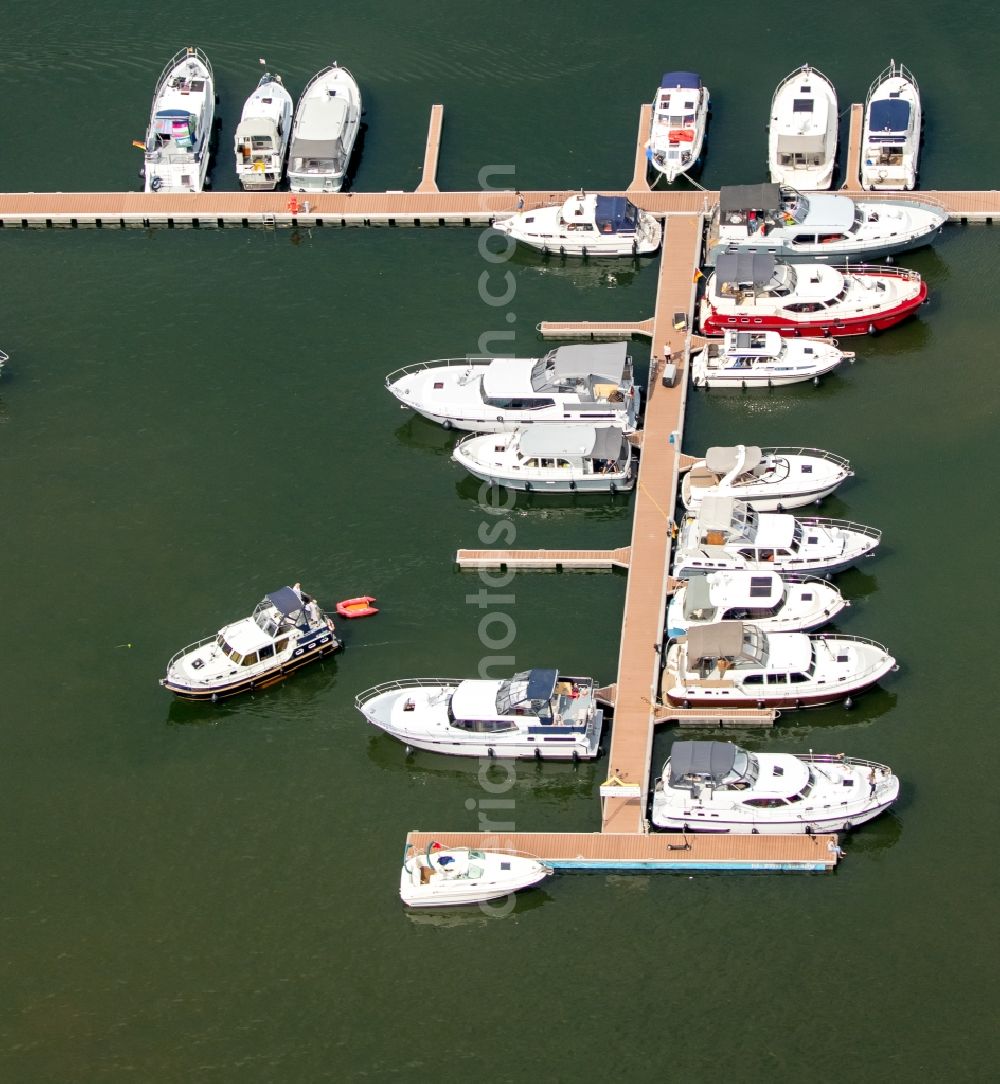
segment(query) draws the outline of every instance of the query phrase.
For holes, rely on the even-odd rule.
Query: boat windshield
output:
[[[766,634],[757,626],[746,623],[743,627],[743,642],[741,652],[742,657],[758,667],[766,666],[768,655]]]
[[[752,786],[756,783],[759,773],[759,762],[754,754],[738,747],[735,752],[735,757],[733,767],[723,784],[729,786],[738,786],[740,790]]]
[[[781,203],[781,216],[786,225],[798,225],[805,221],[809,212],[809,201],[806,196],[794,189],[783,191]]]
[[[217,637],[216,642],[226,656],[232,659],[236,664],[240,664],[242,656],[232,647],[220,633]]]
[[[496,701],[497,712],[501,715],[512,715],[516,706],[524,704],[526,700],[530,672],[521,672],[502,682],[497,692]]]

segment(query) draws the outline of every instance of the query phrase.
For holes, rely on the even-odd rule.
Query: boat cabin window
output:
[[[515,730],[517,725],[510,720],[500,719],[455,720],[451,724],[457,729],[472,733],[497,733]]]
[[[258,663],[258,652],[254,652],[244,656],[242,660],[242,666],[248,666]]]
[[[786,804],[784,800],[780,798],[752,798],[744,801],[744,806],[755,808],[777,808]]]
[[[555,406],[555,400],[547,398],[491,398],[483,395],[485,405],[498,409],[509,410],[536,410]]]
[[[284,637],[277,642],[275,646],[275,653],[280,654],[287,649],[289,641],[288,637]]]
[[[723,620],[754,621],[774,617],[778,610],[778,606],[766,607],[751,607],[741,606],[727,609],[722,618]]]
[[[267,645],[263,645],[259,650],[259,658],[261,661],[272,658],[275,652],[274,644],[269,644]]]

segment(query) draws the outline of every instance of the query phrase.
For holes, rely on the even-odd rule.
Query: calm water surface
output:
[[[466,231],[3,233],[0,343],[14,358],[0,385],[5,616],[3,624],[0,1077],[8,1081],[446,1079],[693,1078],[721,1072],[738,1079],[984,1079],[996,1054],[995,805],[988,769],[998,756],[994,699],[995,582],[987,570],[1000,519],[990,488],[999,398],[994,351],[998,237],[990,228],[948,229],[936,245],[904,260],[928,277],[933,298],[917,320],[874,340],[855,340],[858,362],[822,385],[759,396],[691,393],[687,450],[734,441],[818,445],[851,457],[857,475],[824,510],[883,528],[881,555],[838,580],[854,603],[839,627],[884,641],[902,662],[899,673],[856,705],[786,716],[772,734],[748,736],[751,747],[846,752],[891,762],[905,782],[898,809],[847,840],[848,859],[829,877],[563,876],[521,899],[510,917],[404,914],[394,884],[407,828],[476,829],[485,794],[475,765],[403,750],[365,725],[352,706],[356,691],[394,676],[473,673],[479,660],[477,578],[452,569],[455,547],[477,544],[478,488],[448,459],[453,437],[400,411],[381,380],[397,364],[474,351],[483,332],[514,329],[519,354],[536,354],[538,320],[647,316],[655,294],[655,265],[585,266],[515,258],[516,300],[496,311],[479,300],[476,235]],[[294,91],[334,56],[361,80],[369,125],[355,182],[359,190],[411,187],[418,176],[430,103],[447,105],[441,184],[472,187],[481,165],[514,163],[519,186],[622,185],[630,176],[637,110],[665,68],[700,67],[715,101],[704,185],[763,180],[767,104],[777,79],[808,58],[834,79],[845,108],[895,54],[919,75],[928,116],[923,185],[993,188],[1000,161],[987,68],[965,63],[1000,25],[994,8],[977,2],[943,25],[939,5],[889,3],[880,8],[716,5],[679,37],[691,14],[647,3],[616,13],[596,3],[419,8],[401,3],[300,5],[290,14],[251,0],[236,12],[183,1],[158,14],[101,0],[86,16],[66,1],[8,4],[0,80],[8,115],[5,189],[137,188],[138,151],[156,73],[189,40],[208,51],[220,83],[223,155],[214,183],[228,190],[231,132],[264,55]],[[368,591],[380,597],[382,614],[344,629],[348,651],[269,693],[216,707],[173,704],[155,683],[174,650],[247,612],[266,590],[299,579],[326,602]],[[515,578],[516,661],[614,678],[625,578],[612,574],[539,574]],[[519,829],[596,829],[605,764],[518,766],[512,796]],[[629,500],[519,504],[512,516],[518,546],[613,546],[629,538]]]

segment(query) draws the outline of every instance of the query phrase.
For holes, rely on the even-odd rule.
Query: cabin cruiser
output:
[[[257,606],[251,616],[225,626],[217,633],[185,648],[170,659],[165,677],[159,683],[167,690],[184,699],[213,701],[276,684],[304,665],[332,654],[344,646],[336,636],[332,620],[319,607],[317,601],[295,585],[269,593]]]
[[[898,668],[895,661],[882,645],[868,638],[830,633],[766,633],[752,623],[725,621],[691,628],[667,649],[662,687],[667,700],[672,706],[699,707],[775,707],[787,709],[825,705],[852,697]]]
[[[552,423],[540,424],[496,434],[473,435],[460,440],[453,452],[453,459],[473,475],[487,482],[516,490],[557,493],[578,492],[615,492],[633,489],[637,474],[632,445],[620,426]]]
[[[769,131],[769,164],[771,180],[776,183],[793,184],[799,189],[823,190],[831,187],[836,155],[838,119],[837,94],[829,79],[808,65],[804,65],[783,79],[776,89],[771,104]]]
[[[704,459],[696,460],[685,474],[680,488],[685,509],[695,510],[706,496],[731,496],[746,502],[755,511],[780,511],[801,507],[820,500],[830,494],[843,482],[853,476],[848,460],[829,452],[813,448],[761,447],[742,445],[709,448]]]
[[[722,571],[690,576],[669,598],[667,614],[667,628],[670,639],[682,636],[690,627],[724,621],[750,621],[766,632],[805,632],[825,625],[850,604],[836,587],[826,580],[813,576],[789,573],[737,571]]]
[[[927,298],[927,287],[917,272],[897,267],[860,264],[841,267],[816,263],[789,264],[777,261],[772,254],[745,252],[719,254],[715,271],[709,276],[699,310],[702,334],[719,334],[728,328],[777,331],[783,335],[856,335],[888,329],[913,314]]]
[[[604,713],[596,705],[592,678],[562,676],[554,669],[532,669],[502,680],[409,679],[384,683],[358,694],[354,704],[369,722],[410,747],[452,755],[573,760],[597,757]]]
[[[765,252],[786,261],[836,261],[883,258],[930,242],[949,217],[941,205],[929,199],[857,200],[842,194],[818,193],[805,194],[785,185],[767,184],[722,187],[717,212],[710,228],[707,262],[713,265],[721,252],[742,251]]]
[[[655,827],[674,830],[739,834],[822,834],[844,831],[874,818],[896,802],[900,782],[887,765],[837,754],[754,753],[728,742],[704,741],[676,741],[654,788],[651,819]]]
[[[881,539],[880,530],[843,520],[813,517],[798,518],[786,513],[759,513],[749,509],[745,503],[730,496],[707,496],[694,513],[686,515],[678,530],[672,574],[677,578],[686,578],[694,574],[726,570],[765,572],[831,573],[847,567],[864,556],[872,556]]]
[[[667,72],[663,77],[652,106],[650,138],[647,147],[647,157],[653,169],[665,177],[670,184],[681,174],[687,172],[701,157],[710,102],[709,92],[695,72]]]
[[[905,66],[892,60],[889,67],[871,84],[866,101],[861,160],[861,184],[865,189],[885,191],[912,190],[916,184],[921,136],[922,117],[919,89],[915,79]]]
[[[659,248],[663,228],[654,216],[638,208],[624,196],[605,196],[581,191],[560,204],[522,211],[494,220],[493,229],[532,248],[568,256],[622,257],[652,254]]]
[[[819,377],[832,371],[845,359],[853,361],[854,353],[841,350],[834,339],[783,338],[777,331],[743,331],[730,329],[725,331],[722,339],[711,341],[692,357],[691,368],[692,383],[697,387],[720,388],[741,388],[782,386],[809,380],[818,383]]]
[[[291,96],[282,83],[280,76],[265,72],[255,90],[245,102],[235,137],[236,173],[244,190],[274,190],[281,181],[291,132],[293,105]]]
[[[502,897],[537,884],[554,872],[551,867],[530,856],[510,853],[464,848],[446,848],[432,841],[424,852],[418,852],[409,843],[405,849],[400,881],[400,897],[408,907],[439,907],[475,904]]]
[[[338,192],[342,188],[353,148],[361,125],[362,101],[359,86],[349,70],[335,63],[323,69],[310,80],[299,99],[295,114],[289,152],[288,177],[290,190],[294,192]]]
[[[639,398],[627,342],[603,344],[585,344],[557,347],[540,358],[456,358],[420,363],[395,370],[386,377],[386,386],[402,405],[447,428],[490,433],[505,431],[536,423],[555,422],[620,426],[626,433],[636,429]]]
[[[213,131],[216,97],[212,68],[205,54],[195,46],[180,51],[170,60],[158,79],[145,140],[143,177],[145,193],[162,193],[201,192],[206,184],[211,139]]]

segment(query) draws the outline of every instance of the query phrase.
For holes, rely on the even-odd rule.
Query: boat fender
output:
[[[524,487],[526,492],[531,492],[533,487],[531,481],[526,481]]]
[[[819,376],[817,375],[813,377],[813,383],[814,387],[818,387],[820,382],[819,380]]]
[[[574,749],[572,753],[572,760],[574,764],[579,763],[580,758],[578,750]]]
[[[876,329],[874,323],[870,323],[867,328],[867,332],[870,336],[874,336],[876,333]]]
[[[569,483],[569,487],[571,491],[575,491],[577,487],[575,480],[571,480]]]
[[[445,419],[442,423],[443,428],[446,430],[451,430],[453,427],[453,422],[449,419]]]
[[[611,481],[609,486],[611,495],[613,496],[617,494],[618,490],[616,483],[613,481]]]
[[[637,257],[638,253],[638,241],[633,239],[632,248],[632,253],[633,257]]]
[[[560,245],[559,250],[559,255],[564,258],[566,254],[564,246]]]
[[[211,696],[211,700],[214,704],[218,702],[218,694],[213,692]]]
[[[587,257],[587,250],[586,246],[582,246],[582,256],[585,260]]]
[[[542,761],[542,753],[540,747],[536,746],[534,750],[534,757],[536,761]]]
[[[850,710],[854,707],[853,699],[849,696],[847,696],[844,701],[844,706],[845,710]]]
[[[504,420],[502,415],[496,417],[496,421],[499,422],[503,422],[503,420]]]
[[[491,746],[487,747],[487,756],[492,759],[496,756],[494,747]]]
[[[150,187],[152,192],[158,192],[162,186],[163,183],[161,178],[158,176],[153,176],[150,181]]]

